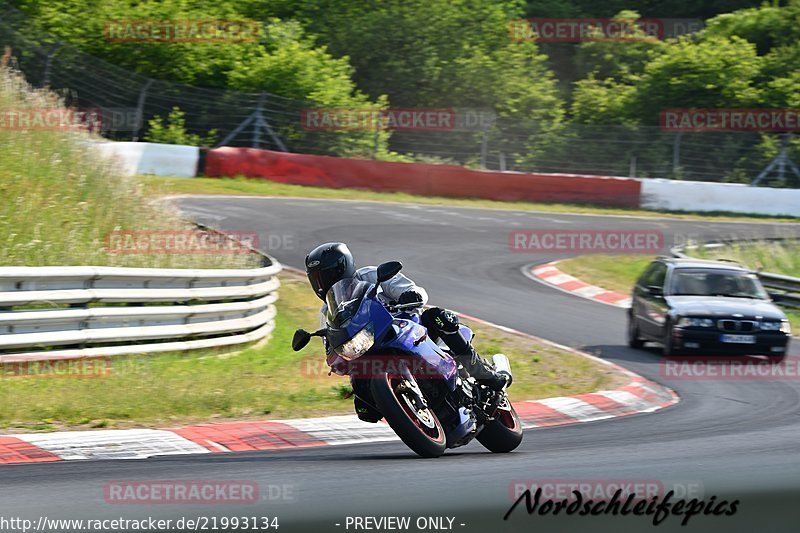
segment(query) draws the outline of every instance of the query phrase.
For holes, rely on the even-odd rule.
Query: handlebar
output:
[[[392,304],[386,306],[394,310],[404,310],[418,308],[423,306],[423,302],[411,302],[413,303],[402,304],[390,305]]]

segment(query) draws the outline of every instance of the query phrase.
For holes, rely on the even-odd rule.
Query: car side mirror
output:
[[[391,261],[380,264],[377,268],[377,279],[378,283],[382,283],[391,279],[397,274],[401,271],[403,265],[398,261]]]
[[[292,342],[292,349],[295,351],[299,351],[303,349],[309,342],[312,336],[310,333],[302,329],[297,329],[294,334]]]
[[[659,297],[664,295],[664,292],[662,287],[654,285],[650,285],[652,286],[647,286],[647,289],[648,293],[654,296],[659,296]]]

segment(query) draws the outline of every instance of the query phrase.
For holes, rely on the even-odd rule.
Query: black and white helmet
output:
[[[305,260],[306,272],[310,283],[315,293],[320,299],[324,300],[327,292],[335,283],[343,279],[354,277],[356,272],[354,259],[346,244],[342,243],[325,243],[313,249],[307,256]]]

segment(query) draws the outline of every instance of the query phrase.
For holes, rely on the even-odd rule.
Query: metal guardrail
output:
[[[253,269],[164,269],[97,267],[0,267],[0,362],[64,359],[204,348],[239,344],[263,338],[273,330],[280,264],[273,260],[269,266]]]
[[[800,278],[765,272],[756,272],[763,286],[768,289],[770,296],[780,305],[796,309],[800,309]],[[688,249],[707,248],[721,248],[735,244],[740,245],[755,244],[759,242],[771,242],[784,240],[786,239],[765,239],[761,241],[749,242],[724,241],[707,243],[698,245],[694,245],[673,247],[670,251],[673,257],[679,257],[688,258],[691,257],[684,252]]]
[[[800,309],[800,278],[795,278],[776,274],[766,273],[759,273],[758,276],[764,286],[768,289],[776,289],[781,292],[776,292],[770,291],[770,295],[782,306]]]

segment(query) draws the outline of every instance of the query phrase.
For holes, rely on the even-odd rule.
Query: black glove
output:
[[[422,296],[418,292],[410,290],[401,294],[398,300],[398,304],[402,305],[416,303],[422,304],[423,300]]]

